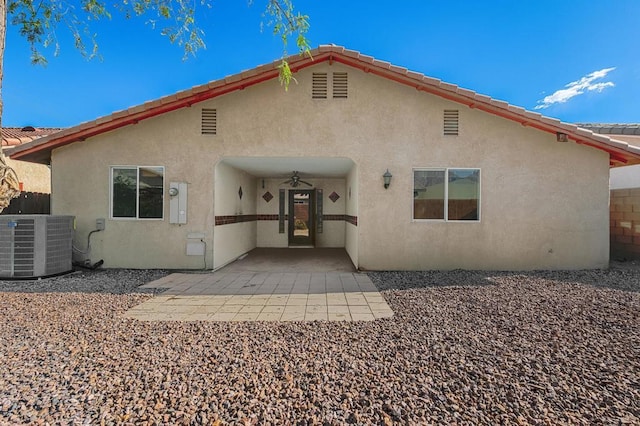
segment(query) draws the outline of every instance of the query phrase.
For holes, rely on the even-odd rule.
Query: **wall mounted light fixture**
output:
[[[386,190],[390,186],[391,178],[392,180],[392,175],[389,171],[388,168],[384,174],[383,175],[384,187]]]

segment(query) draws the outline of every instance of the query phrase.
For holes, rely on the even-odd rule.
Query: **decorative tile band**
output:
[[[257,215],[237,215],[215,216],[215,226],[237,223],[256,221],[260,220],[269,221],[275,221],[279,220],[279,215],[275,214],[265,214]],[[288,215],[285,215],[284,220],[288,220]]]
[[[221,225],[237,223],[256,221],[257,215],[227,215],[225,216],[215,216],[215,226]]]
[[[235,215],[215,216],[215,226],[230,224],[257,221],[277,221],[281,219],[278,214],[257,214],[252,215]],[[323,221],[346,221],[356,226],[357,226],[357,216],[345,215],[328,215],[327,214],[323,215]],[[288,215],[284,215],[284,221],[288,221]]]
[[[279,220],[279,215],[277,214],[261,214],[257,215],[257,220],[266,221],[275,221]],[[285,220],[286,220],[288,215],[285,215]]]

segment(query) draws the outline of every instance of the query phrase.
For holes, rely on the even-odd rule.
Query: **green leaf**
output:
[[[46,58],[40,49],[48,50],[55,45],[54,56],[59,53],[60,46],[56,37],[62,27],[71,34],[75,48],[88,59],[98,56],[97,35],[90,30],[90,23],[102,19],[110,19],[114,11],[127,17],[147,15],[149,19],[145,22],[153,27],[162,21],[161,34],[167,37],[169,41],[182,47],[184,51],[184,59],[195,54],[200,49],[206,48],[203,38],[204,32],[196,20],[197,7],[211,8],[214,0],[115,0],[109,3],[104,0],[6,0],[7,14],[7,21],[16,26],[19,32],[29,43],[31,51],[31,59],[33,63],[46,64]],[[263,18],[267,19],[266,26],[272,26],[274,36],[278,36],[283,46],[282,62],[279,67],[279,78],[286,91],[294,78],[286,59],[289,40],[293,38],[300,54],[309,54],[310,48],[306,35],[309,29],[309,17],[295,11],[292,0],[267,0]],[[265,22],[260,22],[261,29],[265,26]],[[87,51],[87,46],[91,46],[91,50]]]

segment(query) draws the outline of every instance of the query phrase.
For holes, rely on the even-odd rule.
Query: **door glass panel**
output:
[[[294,193],[293,201],[294,203],[294,224],[293,237],[310,237],[310,193]]]

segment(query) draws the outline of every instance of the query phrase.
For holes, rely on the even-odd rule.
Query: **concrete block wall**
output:
[[[633,259],[640,259],[640,188],[622,189],[611,190],[610,197],[610,248],[612,260]]]

